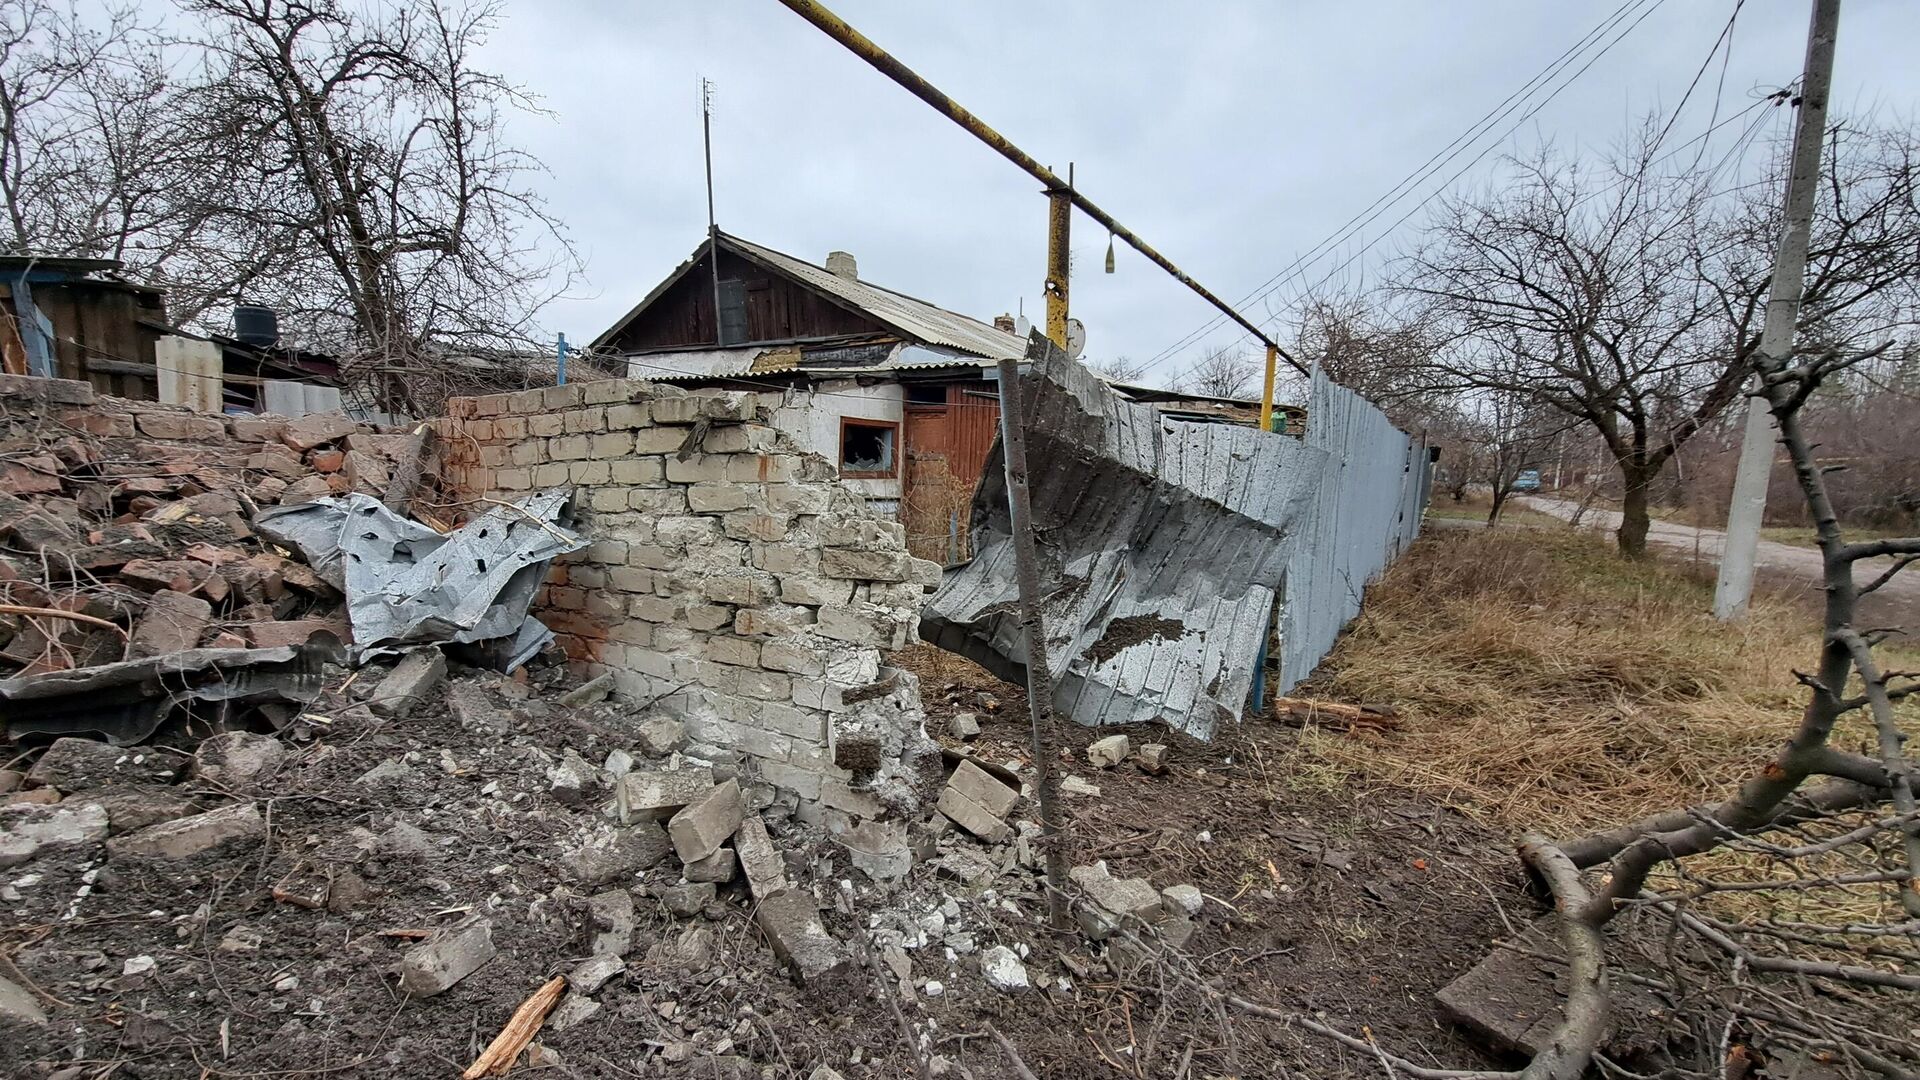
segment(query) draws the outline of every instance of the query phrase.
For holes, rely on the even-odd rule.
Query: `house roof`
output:
[[[820,266],[723,232],[718,235],[722,247],[886,326],[910,341],[948,349],[985,360],[1018,359],[1025,357],[1025,344],[1018,336],[919,299],[863,281],[837,275]],[[698,262],[708,246],[703,242],[688,259],[592,344],[598,349],[620,333]]]

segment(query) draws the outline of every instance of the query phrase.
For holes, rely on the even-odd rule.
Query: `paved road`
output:
[[[1822,575],[1822,557],[1817,550],[1761,539],[1756,559],[1760,579],[1767,583],[1798,585],[1808,589],[1819,589]],[[1881,625],[1899,625],[1912,634],[1920,631],[1920,568],[1910,568],[1867,600],[1862,615]],[[1713,562],[1718,560],[1725,541],[1725,532],[1656,520],[1650,523],[1648,543]],[[1519,501],[1529,508],[1569,521],[1578,505],[1572,501],[1542,496],[1525,496]],[[1582,518],[1583,523],[1611,532],[1619,527],[1621,513],[1592,507]],[[1856,577],[1863,583],[1886,566],[1890,560],[1874,560],[1857,568]]]

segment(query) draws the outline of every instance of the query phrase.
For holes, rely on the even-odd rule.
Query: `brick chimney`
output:
[[[858,280],[856,259],[851,253],[836,250],[828,253],[824,267],[831,273],[848,280]]]
[[[993,326],[997,329],[1009,333],[1016,333],[1016,324],[1012,315],[1003,313],[994,317]]]

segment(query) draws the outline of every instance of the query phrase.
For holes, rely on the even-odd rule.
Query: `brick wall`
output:
[[[939,566],[909,556],[900,523],[868,513],[860,497],[842,487],[830,462],[799,450],[789,436],[768,425],[760,396],[749,392],[693,391],[637,380],[610,380],[453,400],[440,426],[451,483],[463,496],[509,500],[548,487],[573,486],[591,547],[555,569],[535,607],[574,659],[594,672],[611,672],[624,699],[684,717],[695,740],[737,754],[764,779],[810,802],[865,815],[917,805],[938,762],[937,748],[924,734],[917,684],[909,674],[885,667],[881,653],[912,641],[924,591],[939,581]]]

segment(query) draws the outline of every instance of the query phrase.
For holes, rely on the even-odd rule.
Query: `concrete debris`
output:
[[[562,706],[577,707],[597,703],[604,700],[611,694],[614,684],[611,673],[598,676],[567,692],[560,697],[559,702]]]
[[[90,739],[69,737],[58,739],[48,746],[26,777],[28,785],[53,787],[68,794],[118,783],[172,783],[187,771],[189,759],[176,751],[154,747],[122,748]]]
[[[18,865],[50,850],[74,848],[98,843],[108,836],[109,818],[105,809],[94,803],[48,805],[16,805],[0,807],[0,869]]]
[[[1099,786],[1075,774],[1069,774],[1060,778],[1060,790],[1065,794],[1089,797],[1099,797],[1102,792]]]
[[[1018,791],[1008,787],[972,761],[963,761],[950,778],[939,799],[938,810],[973,834],[990,842],[1002,842],[1010,835],[1004,820],[1019,797]]]
[[[596,769],[571,747],[564,751],[560,762],[547,770],[551,793],[556,801],[568,806],[584,806],[595,798],[599,786]]]
[[[146,610],[136,622],[127,652],[127,658],[143,658],[191,649],[199,643],[213,616],[213,605],[208,601],[196,596],[165,589],[150,595]]]
[[[660,716],[647,719],[638,726],[636,734],[640,747],[650,756],[665,757],[686,747],[686,724],[677,718]]]
[[[745,816],[745,805],[739,785],[735,780],[728,780],[711,788],[679,811],[669,821],[668,830],[676,851],[683,864],[693,864],[714,854],[739,827]]]
[[[492,922],[478,915],[469,917],[453,927],[439,932],[406,952],[392,970],[403,992],[414,997],[428,997],[444,992],[498,955],[492,940]]]
[[[1118,879],[1113,877],[1103,860],[1090,865],[1076,866],[1070,870],[1070,879],[1084,891],[1088,901],[1124,924],[1155,925],[1165,917],[1165,904],[1159,891],[1145,879]]]
[[[970,741],[980,736],[981,728],[976,714],[971,712],[958,712],[948,719],[948,729],[952,737],[964,741]]]
[[[0,1020],[23,1024],[44,1025],[48,1022],[45,1012],[30,992],[7,979],[0,977]]]
[[[1161,890],[1162,898],[1170,905],[1178,908],[1190,916],[1199,914],[1205,903],[1204,897],[1199,887],[1189,884],[1177,884]]]
[[[734,837],[734,850],[753,897],[758,900],[764,900],[788,890],[784,860],[773,846],[763,820],[758,815],[750,815],[743,820]]]
[[[1142,771],[1152,775],[1163,775],[1167,769],[1170,752],[1169,747],[1163,744],[1143,744],[1138,750],[1135,756],[1135,762]]]
[[[672,846],[665,833],[656,823],[639,823],[631,826],[604,826],[585,843],[573,846],[561,857],[561,864],[570,877],[588,886],[599,886],[625,878],[657,865],[671,852]]]
[[[588,1021],[602,1010],[603,1006],[600,1002],[584,996],[570,995],[565,999],[548,1015],[545,1025],[547,1029],[557,1032],[578,1026]]]
[[[603,954],[596,955],[574,967],[567,975],[569,987],[575,995],[588,995],[595,994],[612,979],[625,972],[625,963],[619,956]]]
[[[797,890],[790,890],[760,901],[755,910],[756,920],[778,957],[790,966],[803,985],[818,986],[848,975],[851,970],[851,961],[845,948],[826,930],[812,897]]]
[[[596,893],[588,902],[589,924],[592,934],[589,946],[590,955],[623,957],[632,949],[632,940],[636,925],[634,900],[624,888]]]
[[[1031,989],[1027,971],[1019,956],[1010,947],[999,945],[981,952],[980,965],[983,976],[992,988],[1007,993],[1021,992]]]
[[[1089,763],[1095,767],[1104,769],[1115,767],[1127,758],[1131,749],[1130,739],[1124,734],[1116,734],[1096,741],[1087,747],[1086,754]]]
[[[242,803],[149,826],[131,833],[109,839],[107,845],[111,857],[182,859],[232,842],[263,839],[267,831],[266,822],[254,803]]]
[[[717,896],[716,886],[710,882],[694,882],[681,884],[661,886],[656,890],[658,897],[670,913],[685,918],[700,914],[708,905],[714,902]]]
[[[835,838],[847,851],[853,866],[875,882],[892,882],[905,878],[914,864],[914,855],[908,844],[905,826],[895,821],[870,820],[848,829]]]
[[[621,823],[669,820],[690,803],[704,795],[715,786],[711,769],[690,767],[671,771],[631,772],[621,777],[615,788],[615,797],[611,812]]]
[[[722,847],[706,858],[684,865],[684,876],[691,882],[704,882],[723,884],[732,880],[737,874],[737,857],[734,849]]]
[[[375,715],[390,718],[403,718],[438,692],[447,679],[447,663],[445,655],[438,648],[425,648],[407,655],[380,681],[370,705],[371,710]]]
[[[109,821],[109,835],[119,835],[200,812],[202,807],[169,787],[144,784],[130,784],[91,789],[67,802],[74,805],[95,804],[106,810]]]
[[[195,751],[192,767],[192,778],[232,791],[244,791],[271,779],[286,757],[286,747],[279,739],[243,731],[230,731],[207,737]]]

